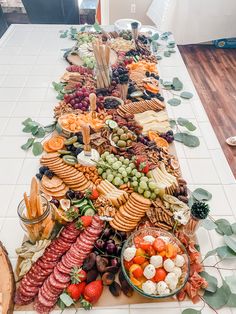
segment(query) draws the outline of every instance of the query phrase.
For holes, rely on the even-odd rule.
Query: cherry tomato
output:
[[[153,279],[154,282],[164,281],[164,280],[166,277],[167,273],[164,268],[157,268],[156,271],[156,273]]]
[[[135,256],[145,256],[146,253],[143,249],[139,248],[136,250],[136,252]]]
[[[129,270],[132,265],[134,264],[133,260],[129,261],[128,263],[128,261],[124,261],[124,265],[125,269]]]
[[[160,252],[164,250],[165,250],[166,245],[164,241],[161,239],[157,238],[153,243],[153,245],[154,249],[158,252]]]
[[[132,272],[133,276],[137,279],[141,278],[143,274],[143,270],[141,266],[138,267]]]
[[[152,247],[151,243],[147,242],[140,242],[139,245],[140,248],[146,251]]]
[[[146,260],[147,259],[143,256],[137,256],[133,258],[133,262],[136,264],[140,264],[139,265],[143,264]]]
[[[156,253],[155,249],[151,246],[147,251],[147,253],[149,256],[153,256],[157,254]]]
[[[173,244],[169,243],[166,245],[166,257],[169,258],[175,258],[177,255],[177,250],[175,246]]]
[[[142,237],[138,236],[136,236],[133,241],[134,241],[134,243],[137,249],[138,247],[139,249],[139,246],[140,242],[144,239]]]

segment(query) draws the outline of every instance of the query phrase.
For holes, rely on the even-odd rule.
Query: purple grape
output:
[[[111,261],[111,266],[115,267],[119,267],[120,265],[120,259],[116,257],[114,258],[112,258]]]
[[[76,103],[76,102],[73,98],[70,102],[70,103],[73,107]]]
[[[85,196],[84,195],[83,193],[79,191],[80,192],[75,192],[75,198],[77,199],[81,199]]]
[[[117,248],[115,244],[113,243],[106,243],[105,248],[106,252],[111,255],[115,255],[117,252]]]
[[[73,108],[76,109],[80,109],[80,104],[79,103],[75,103],[77,104],[73,105]]]
[[[110,238],[108,237],[112,234],[112,230],[109,228],[105,228],[104,232],[103,233],[102,237],[106,238]]]
[[[70,199],[76,198],[75,197],[75,192],[72,190],[68,190],[66,193],[66,197]]]
[[[53,204],[58,208],[60,205],[60,203],[57,199],[53,198],[51,198],[53,199],[49,202]]]
[[[101,239],[98,239],[95,243],[95,247],[101,250],[103,250],[105,246],[105,242]]]

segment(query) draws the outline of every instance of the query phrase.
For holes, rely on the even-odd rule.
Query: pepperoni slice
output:
[[[66,275],[62,273],[59,271],[57,265],[54,269],[53,273],[56,280],[60,281],[62,283],[69,283],[70,281],[70,275]]]
[[[66,268],[62,262],[59,262],[57,265],[58,270],[61,272],[65,274],[69,274],[71,269],[67,267]]]
[[[54,274],[52,273],[49,278],[49,281],[51,285],[59,290],[62,289],[62,290],[65,289],[68,285],[68,283],[61,283],[55,279]]]

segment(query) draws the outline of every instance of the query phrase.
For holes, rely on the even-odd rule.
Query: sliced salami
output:
[[[47,314],[51,311],[52,307],[48,307],[44,306],[40,303],[38,297],[35,301],[34,305],[34,309],[40,314]]]
[[[39,302],[43,305],[50,308],[51,307],[53,307],[55,303],[55,302],[54,298],[53,300],[49,300],[44,296],[42,294],[42,289],[40,289],[38,295]]]
[[[71,269],[67,267],[64,266],[62,262],[59,262],[57,265],[58,270],[63,273],[65,274],[69,274]]]
[[[61,283],[55,279],[54,274],[52,273],[49,278],[49,281],[52,286],[59,290],[61,289],[65,289],[68,285],[68,283]]]
[[[56,280],[57,280],[62,283],[69,283],[70,281],[70,275],[66,275],[62,273],[59,271],[57,265],[54,269],[53,273]]]

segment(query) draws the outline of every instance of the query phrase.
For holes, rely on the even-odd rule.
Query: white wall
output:
[[[139,20],[144,25],[154,25],[152,21],[147,17],[146,13],[153,0],[103,0],[101,1],[102,11],[102,23],[103,25],[110,24],[114,24],[115,21],[122,18],[131,18]],[[135,6],[135,13],[131,13],[131,5],[134,4]]]

